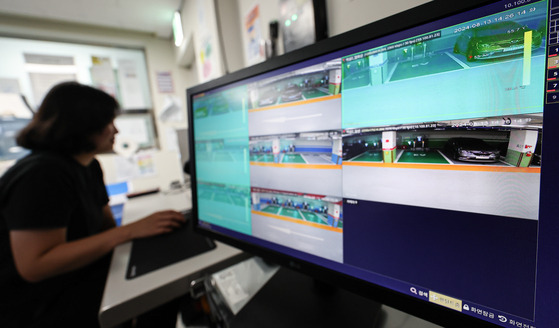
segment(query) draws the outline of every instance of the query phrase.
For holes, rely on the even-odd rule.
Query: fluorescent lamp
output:
[[[184,38],[182,24],[181,15],[179,11],[175,11],[172,24],[173,30],[174,42],[177,47],[181,46]]]

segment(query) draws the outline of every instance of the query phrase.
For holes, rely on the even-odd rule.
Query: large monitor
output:
[[[559,159],[554,140],[559,140],[559,79],[559,44],[555,25],[559,17],[559,0],[511,0],[507,1],[435,1],[187,90],[194,214],[199,232],[341,286],[422,318],[450,327],[559,327],[559,216]]]

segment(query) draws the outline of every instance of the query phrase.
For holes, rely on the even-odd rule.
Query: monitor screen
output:
[[[341,285],[439,324],[455,326],[559,327],[556,311],[559,250],[556,186],[559,182],[559,160],[554,153],[555,123],[559,123],[558,45],[555,23],[559,18],[559,0],[522,0],[442,4],[435,1],[345,34],[187,90],[189,115],[194,213],[199,231],[260,255],[273,257],[283,264],[335,281]]]

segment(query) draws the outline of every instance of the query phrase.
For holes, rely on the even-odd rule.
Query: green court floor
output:
[[[397,162],[400,163],[418,163],[441,164],[448,164],[448,162],[439,152],[434,150],[428,151],[410,151],[406,150],[400,157]]]
[[[297,154],[286,154],[283,156],[282,163],[306,163],[306,162],[301,155]]]
[[[352,159],[349,161],[354,161],[373,162],[381,162],[383,161],[382,152],[380,151],[368,151],[364,153],[363,153]]]
[[[463,69],[463,67],[456,62],[444,52],[431,57],[416,59],[412,61],[402,62],[399,63],[390,80],[393,81],[411,78],[428,75],[449,71]]]
[[[310,90],[303,91],[303,94],[306,99],[316,98],[326,96],[329,94],[316,89],[312,89]]]
[[[284,216],[286,216],[298,219],[302,219],[300,212],[297,209],[281,208],[278,214]]]

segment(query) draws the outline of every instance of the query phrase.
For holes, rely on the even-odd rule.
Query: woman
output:
[[[99,90],[73,82],[58,84],[48,93],[30,124],[23,129],[17,139],[19,145],[31,150],[30,154],[19,161],[3,175],[0,181],[0,322],[3,327],[98,327],[97,316],[107,273],[111,252],[115,246],[133,239],[169,232],[183,223],[184,217],[176,211],[161,211],[128,225],[116,227],[108,202],[101,168],[94,155],[112,150],[116,128],[113,122],[118,110],[118,104],[112,97]]]

